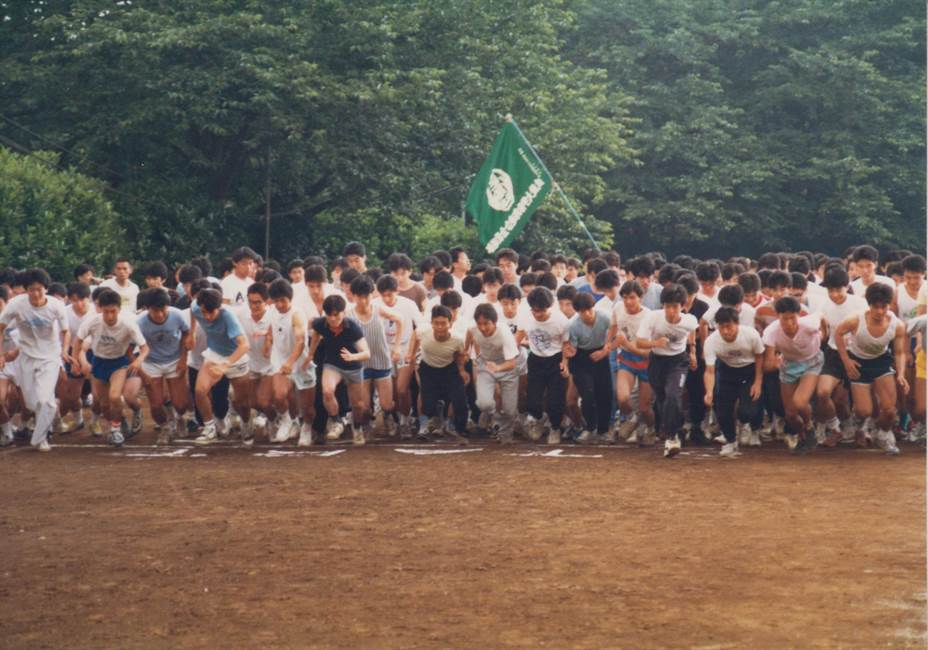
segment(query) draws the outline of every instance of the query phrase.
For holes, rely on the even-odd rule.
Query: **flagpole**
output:
[[[514,126],[517,132],[539,162],[546,173],[552,178],[553,184],[553,188],[562,198],[569,210],[577,220],[585,234],[590,240],[597,251],[599,250],[599,246],[585,225],[582,219],[558,184],[538,153],[522,131],[511,114],[507,114],[505,119]]]

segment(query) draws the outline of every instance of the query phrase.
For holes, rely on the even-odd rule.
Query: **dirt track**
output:
[[[564,448],[564,454],[602,454],[603,458],[529,458],[530,447],[501,450],[490,442],[480,452],[418,457],[386,447],[352,448],[336,456],[258,457],[269,448],[175,451],[183,457],[130,457],[148,450],[59,447],[45,456],[22,448],[0,453],[0,576],[0,637],[4,648],[470,647],[645,648],[925,647],[925,465],[922,449],[907,445],[898,459],[847,448],[794,459],[778,448],[750,451],[738,461],[720,461],[707,451],[665,462],[657,450]]]

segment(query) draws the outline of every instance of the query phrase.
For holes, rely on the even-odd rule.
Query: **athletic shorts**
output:
[[[885,376],[895,374],[894,361],[892,354],[888,350],[886,353],[874,359],[863,359],[854,355],[849,353],[850,358],[860,364],[859,368],[860,378],[851,380],[851,384],[872,384],[875,380]]]
[[[315,387],[317,380],[315,363],[311,362],[305,371],[300,369],[303,361],[299,361],[299,367],[289,377],[298,391],[311,389]]]
[[[847,374],[838,352],[829,346],[824,349],[824,362],[820,375],[833,377],[843,382],[848,380]]]
[[[928,378],[926,375],[926,353],[924,348],[917,353],[915,366],[916,370],[916,378],[924,380]]]
[[[618,371],[625,371],[630,373],[636,377],[640,382],[648,383],[648,358],[643,356],[637,355],[623,349],[618,351]]]
[[[146,359],[141,366],[142,372],[151,379],[162,378],[172,379],[180,376],[180,372],[178,369],[179,359],[168,363],[160,363],[150,362]]]
[[[20,359],[18,356],[15,360],[6,362],[0,372],[0,379],[6,379],[14,383],[17,383],[18,371],[18,366]]]
[[[128,367],[129,363],[129,359],[124,356],[119,358],[109,359],[98,357],[94,357],[92,361],[91,370],[92,377],[100,381],[108,383],[115,372],[121,369]]]
[[[362,368],[352,369],[346,369],[330,364],[324,364],[323,369],[325,371],[327,370],[338,373],[345,382],[349,384],[355,384],[362,383],[364,380]]]
[[[824,364],[824,355],[820,349],[816,355],[809,359],[801,361],[789,361],[784,359],[779,371],[779,379],[781,384],[795,384],[803,377],[807,375],[820,375]]]
[[[378,380],[391,377],[393,372],[392,368],[383,369],[365,368],[363,370],[363,380]]]
[[[244,354],[234,365],[230,365],[226,370],[224,374],[225,378],[234,379],[249,375],[249,363],[248,354]],[[228,356],[224,356],[213,350],[207,348],[202,354],[204,361],[216,365],[228,363]]]

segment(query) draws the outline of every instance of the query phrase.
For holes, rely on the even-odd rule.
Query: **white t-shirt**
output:
[[[856,295],[847,294],[844,302],[839,305],[828,299],[823,303],[820,312],[823,319],[827,324],[829,332],[828,346],[833,350],[837,350],[835,339],[835,333],[841,322],[850,316],[860,312],[866,310],[868,306],[865,299]]]
[[[654,310],[647,318],[643,319],[636,338],[648,340],[654,340],[666,337],[669,343],[667,347],[650,349],[652,353],[659,356],[672,356],[680,354],[686,351],[688,335],[698,328],[698,320],[691,314],[681,314],[678,323],[671,323],[667,321],[663,310]]]
[[[376,307],[380,307],[397,312],[401,317],[402,324],[401,349],[403,355],[407,354],[409,342],[411,338],[413,330],[421,326],[422,316],[414,300],[397,295],[395,305],[391,307],[387,306],[381,298],[376,299],[371,303]],[[392,320],[382,319],[388,345],[392,347],[396,339],[396,325]]]
[[[765,345],[772,347],[777,351],[781,353],[784,359],[791,362],[803,362],[813,358],[820,352],[821,329],[820,331],[821,317],[819,313],[798,318],[798,331],[792,338],[786,335],[782,328],[779,320],[773,321],[764,331],[762,339]]]
[[[530,311],[528,316],[519,320],[517,325],[519,330],[525,332],[531,353],[540,357],[551,357],[561,352],[563,343],[569,340],[569,321],[563,313],[558,310],[551,309],[547,321],[537,321]]]
[[[248,289],[254,282],[250,276],[243,279],[238,277],[235,273],[231,273],[222,279],[220,285],[222,292],[223,300],[227,300],[233,305],[247,304],[247,293]]]
[[[248,355],[250,372],[263,375],[269,373],[271,369],[270,354],[264,356],[264,345],[270,330],[272,321],[272,314],[277,311],[272,307],[268,307],[259,321],[254,320],[247,305],[236,309],[236,314],[241,324],[246,337],[250,345],[250,351]]]
[[[736,311],[739,313],[739,325],[754,325],[756,312],[755,308],[746,303],[742,302]],[[703,315],[703,319],[711,331],[717,328],[715,317],[722,305],[718,301],[710,306],[709,310]]]
[[[518,347],[514,337],[506,326],[497,324],[495,331],[490,337],[485,337],[475,325],[469,331],[479,351],[478,360],[485,362],[493,362],[498,364],[517,357],[519,353]]]
[[[58,334],[69,329],[65,303],[52,296],[46,296],[46,304],[38,308],[31,305],[27,294],[22,294],[11,298],[0,316],[0,323],[17,328],[19,339],[19,348],[22,353],[32,358],[48,360],[57,359],[61,354],[61,342]]]
[[[633,343],[644,320],[653,312],[642,305],[641,309],[636,313],[632,315],[627,312],[622,301],[617,301],[612,313],[612,323],[617,329],[617,333],[622,333],[629,341]]]
[[[74,310],[72,305],[68,305],[66,309],[69,325],[68,329],[72,332],[72,336],[79,331],[80,327],[85,320],[92,316],[95,312],[91,306],[83,316],[79,316]]]
[[[851,288],[855,296],[858,296],[864,299],[866,288],[868,287],[864,286],[863,280],[860,276],[850,284]],[[874,276],[874,283],[882,283],[890,287],[895,291],[896,287],[895,281],[890,277],[878,274]]]
[[[717,359],[729,366],[735,368],[743,368],[755,362],[755,355],[763,354],[765,349],[760,335],[753,326],[739,325],[737,336],[733,342],[727,342],[718,331],[713,332],[706,340],[703,348],[706,365],[710,366],[716,363]]]
[[[101,283],[100,287],[104,287],[114,290],[121,298],[121,311],[134,315],[137,311],[137,297],[140,291],[139,286],[127,279],[127,284],[124,286],[119,285],[115,278],[110,278]]]
[[[605,317],[611,319],[616,304],[621,304],[622,300],[618,298],[614,301],[604,295],[594,304],[594,310],[600,313]]]
[[[96,313],[84,320],[77,335],[81,340],[92,339],[91,348],[95,357],[103,359],[115,359],[126,356],[131,345],[141,346],[147,344],[140,329],[136,318],[120,311],[116,323],[111,326],[105,323],[101,313]]]

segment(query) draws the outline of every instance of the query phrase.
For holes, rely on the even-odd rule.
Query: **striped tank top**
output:
[[[360,327],[371,353],[370,360],[363,362],[363,367],[375,370],[386,370],[392,368],[392,361],[383,321],[373,312],[369,320],[365,321],[358,315],[353,305],[348,310],[346,315],[355,320]]]

